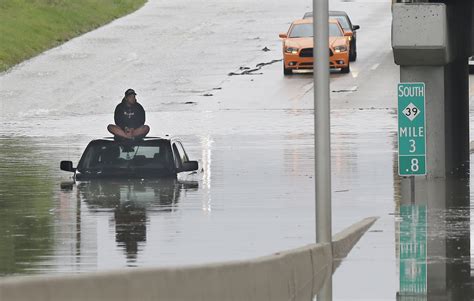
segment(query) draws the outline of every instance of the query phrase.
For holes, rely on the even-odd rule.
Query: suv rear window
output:
[[[330,16],[330,18],[338,20],[341,26],[344,30],[352,30],[350,25],[346,16],[341,16],[342,15],[338,16]]]

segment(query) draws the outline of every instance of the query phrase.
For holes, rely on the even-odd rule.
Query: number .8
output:
[[[419,160],[417,158],[413,158],[411,161],[411,171],[416,172],[419,170]]]

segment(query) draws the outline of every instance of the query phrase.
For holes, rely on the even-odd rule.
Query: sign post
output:
[[[413,176],[426,175],[426,131],[425,108],[425,83],[400,83],[398,86],[398,135],[399,157],[399,176]]]

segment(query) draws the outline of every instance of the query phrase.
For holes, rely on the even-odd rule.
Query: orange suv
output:
[[[312,19],[301,19],[293,22],[290,27],[287,33],[283,33],[279,35],[283,42],[283,70],[285,75],[293,74],[293,70],[313,69],[313,24]],[[349,55],[350,43],[349,38],[350,34],[344,32],[339,22],[334,19],[329,19],[329,60],[330,68],[340,69],[341,73],[350,73]]]

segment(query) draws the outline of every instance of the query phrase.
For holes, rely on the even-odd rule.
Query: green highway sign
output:
[[[405,176],[426,175],[426,136],[425,113],[425,83],[400,83],[397,90],[398,98],[398,135],[399,157],[399,176]]]
[[[400,262],[399,266],[400,288],[399,294],[402,296],[423,296],[427,294],[427,209],[426,205],[401,205],[400,210],[400,215],[401,219],[399,236],[400,234],[399,246]]]

